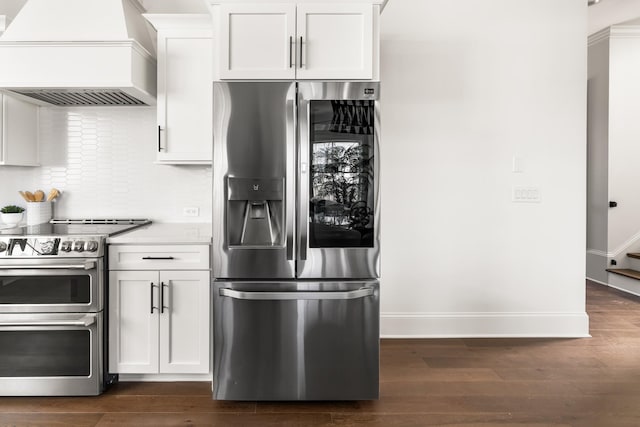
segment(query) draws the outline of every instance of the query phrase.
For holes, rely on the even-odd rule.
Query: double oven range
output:
[[[151,223],[147,220],[52,220],[51,223],[0,230],[0,396],[63,395],[99,395],[114,378],[107,373],[106,311],[107,293],[106,238]]]

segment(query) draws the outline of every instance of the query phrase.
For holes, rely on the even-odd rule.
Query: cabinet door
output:
[[[159,281],[158,271],[111,271],[109,275],[109,371],[113,373],[158,373],[159,324],[158,317],[159,295],[158,291]]]
[[[297,5],[297,24],[298,42],[302,37],[302,44],[299,48],[297,78],[302,79],[371,79],[373,75],[373,28],[372,5],[364,3],[347,4],[325,3],[302,3]]]
[[[7,95],[0,94],[0,165],[37,166],[39,163],[38,154],[38,126],[39,106],[11,97]]]
[[[266,4],[262,3],[230,4],[226,3],[220,6],[219,69],[220,79],[295,79],[295,29],[296,9],[295,4]]]
[[[203,29],[176,29],[158,31],[158,122],[159,126],[157,162],[175,164],[210,164],[212,157],[212,72],[211,31]]]
[[[210,316],[209,273],[205,271],[164,271],[160,273],[162,312],[160,316],[160,373],[209,373],[209,332]]]

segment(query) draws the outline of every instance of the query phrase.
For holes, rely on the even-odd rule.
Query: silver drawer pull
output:
[[[173,256],[161,257],[146,256],[141,259],[146,260],[171,260],[175,259]]]
[[[348,300],[366,297],[374,294],[374,289],[365,287],[354,291],[336,292],[331,291],[325,292],[320,291],[316,292],[269,292],[239,291],[227,288],[220,288],[219,295],[241,300]]]

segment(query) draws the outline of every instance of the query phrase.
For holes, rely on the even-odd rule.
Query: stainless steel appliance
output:
[[[115,377],[106,374],[106,285],[105,236],[124,232],[151,222],[146,220],[53,220],[52,223],[0,231],[0,396],[57,395],[98,395]]]
[[[242,400],[361,400],[378,398],[379,354],[379,205],[378,196],[379,82],[233,82],[214,84],[214,197],[212,266],[214,279],[214,368],[213,395],[215,399]]]

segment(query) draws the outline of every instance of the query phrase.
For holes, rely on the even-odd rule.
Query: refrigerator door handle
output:
[[[302,162],[300,166],[300,175],[299,182],[301,187],[304,187],[304,190],[301,190],[299,220],[299,232],[300,238],[298,250],[298,259],[302,261],[307,260],[307,245],[308,233],[307,229],[308,223],[308,203],[303,202],[308,200],[308,189],[306,189],[307,171],[307,162]]]
[[[287,179],[285,180],[286,190],[286,199],[285,203],[286,215],[285,221],[286,245],[286,255],[287,261],[295,261],[295,225],[296,217],[295,213],[296,209],[295,196],[296,153],[295,142],[296,137],[295,132],[297,124],[295,94],[292,97],[287,99],[286,119],[288,131],[286,148],[287,164]]]
[[[227,288],[221,288],[219,291],[220,296],[228,297],[240,300],[348,300],[362,298],[374,295],[374,288],[366,287],[351,291],[337,292],[330,291],[328,292],[299,292],[295,291],[289,292],[263,292],[239,291]]]
[[[298,260],[304,262],[307,258],[308,232],[309,220],[309,187],[308,180],[310,152],[309,129],[309,100],[299,99],[299,159],[298,182],[298,239],[297,244],[298,248]]]

